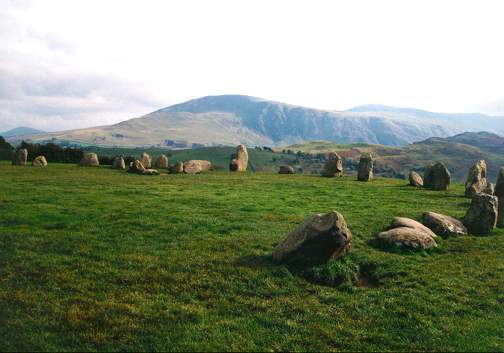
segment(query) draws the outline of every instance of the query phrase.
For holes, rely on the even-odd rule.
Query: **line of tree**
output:
[[[1,135],[0,137],[0,160],[11,160],[13,155],[14,149],[14,147],[7,142]]]
[[[49,163],[79,163],[85,153],[80,148],[68,147],[63,148],[58,145],[53,143],[41,144],[33,144],[23,141],[19,147],[27,149],[28,153],[28,160],[32,160],[36,157],[41,155],[45,157]]]

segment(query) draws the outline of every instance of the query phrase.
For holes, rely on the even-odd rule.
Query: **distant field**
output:
[[[419,217],[423,211],[431,210],[461,217],[469,205],[461,184],[456,184],[447,192],[437,192],[407,187],[404,180],[378,178],[370,183],[357,182],[351,177],[329,179],[316,176],[261,173],[234,174],[222,171],[199,175],[138,176],[106,168],[83,168],[72,165],[50,164],[48,168],[14,167],[2,162],[0,166],[0,351],[161,350],[232,350],[236,351],[331,350],[367,350],[504,351],[504,230],[497,230],[487,237],[466,236],[441,240],[437,250],[415,254],[385,251],[374,246],[373,237],[396,216]],[[344,215],[353,234],[353,249],[344,261],[370,265],[373,282],[348,281],[338,287],[315,284],[286,267],[272,262],[271,253],[278,242],[309,215],[336,209]]]

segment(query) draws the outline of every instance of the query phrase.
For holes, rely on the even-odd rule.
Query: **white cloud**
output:
[[[55,130],[109,123],[140,115],[167,105],[203,95],[232,93],[253,95],[298,104],[328,109],[344,109],[361,104],[375,103],[416,107],[438,111],[472,111],[476,107],[504,114],[504,110],[486,109],[480,105],[502,98],[504,75],[504,47],[500,44],[504,26],[501,17],[504,7],[501,1],[403,1],[399,0],[367,1],[224,0],[144,1],[51,0],[47,1],[7,1],[0,11],[0,130],[21,125]]]

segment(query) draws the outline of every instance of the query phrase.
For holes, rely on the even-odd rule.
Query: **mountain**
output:
[[[73,144],[107,146],[152,146],[178,148],[239,144],[279,146],[314,140],[323,140],[341,143],[354,143],[358,142],[396,146],[400,146],[432,137],[445,137],[468,131],[490,130],[504,135],[504,117],[492,117],[480,114],[443,114],[411,109],[380,106],[367,106],[357,107],[347,111],[327,111],[281,103],[248,96],[233,95],[203,97],[165,108],[140,117],[112,125],[76,130],[17,137],[17,141],[25,139],[35,142],[48,141]]]
[[[46,133],[44,131],[28,127],[18,127],[4,132],[0,132],[0,136],[2,136],[5,138],[24,136],[28,136]]]

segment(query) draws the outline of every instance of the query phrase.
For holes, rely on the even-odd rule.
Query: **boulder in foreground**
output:
[[[32,160],[32,166],[37,167],[46,167],[47,165],[48,164],[46,159],[45,156],[38,156]]]
[[[337,153],[333,152],[329,152],[326,157],[326,161],[323,168],[322,172],[322,176],[327,177],[342,176],[343,174],[343,161],[342,159]]]
[[[113,161],[112,168],[115,169],[120,170],[124,170],[126,167],[124,158],[121,156],[117,156],[119,157],[115,157]]]
[[[480,160],[474,164],[469,170],[467,180],[465,184],[465,196],[469,197],[473,197],[477,194],[481,193],[486,189],[487,185],[487,181],[486,177],[487,169],[486,163],[484,160]]]
[[[151,168],[152,159],[151,158],[146,152],[143,152],[140,157],[139,161],[141,162],[144,167],[144,168],[148,169]]]
[[[373,177],[373,168],[374,162],[373,157],[371,153],[363,153],[360,157],[357,179],[359,181],[371,181]]]
[[[387,231],[382,232],[377,235],[377,240],[384,244],[393,245],[413,249],[426,249],[436,247],[437,245],[435,238],[436,234],[420,223],[412,219],[401,217],[396,217]]]
[[[242,145],[237,146],[235,156],[236,157],[232,159],[230,163],[230,171],[241,172],[247,171],[248,161],[249,157],[248,156],[248,152],[246,146],[242,144]]]
[[[166,155],[162,154],[157,159],[155,164],[157,169],[168,169],[169,167],[169,163],[168,159]]]
[[[211,169],[212,165],[210,161],[204,160],[190,160],[185,162],[183,168],[183,172],[186,174],[195,174],[208,171]]]
[[[411,186],[418,187],[422,187],[424,183],[423,182],[423,178],[415,171],[411,170],[409,174],[409,185]]]
[[[28,152],[27,149],[23,148],[22,149],[18,149],[14,154],[12,161],[12,165],[26,165],[27,163]]]
[[[175,174],[183,173],[184,171],[184,164],[181,162],[177,162],[169,167],[169,169],[170,173]]]
[[[424,175],[423,184],[424,182],[424,187],[429,189],[441,191],[443,190],[447,190],[451,182],[451,175],[449,171],[443,163],[439,162],[434,165],[430,164],[426,167]]]
[[[470,207],[465,216],[463,222],[470,234],[479,235],[487,235],[496,227],[498,214],[498,197],[486,194],[478,194],[473,196]]]
[[[98,157],[96,153],[86,153],[80,162],[80,166],[94,167],[99,166],[99,161]]]
[[[295,169],[291,166],[286,166],[284,165],[279,167],[279,174],[295,174]]]
[[[310,217],[293,231],[281,242],[277,246],[273,254],[274,260],[279,262],[294,263],[306,265],[320,264],[344,256],[350,249],[351,245],[352,235],[346,224],[344,217],[338,212],[333,211],[326,214],[317,214]]]
[[[430,229],[435,233],[443,237],[454,236],[467,235],[467,230],[461,221],[452,217],[445,215],[433,212],[425,212],[422,216],[422,223]]]

